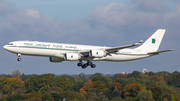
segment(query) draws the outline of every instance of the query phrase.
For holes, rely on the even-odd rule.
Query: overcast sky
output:
[[[141,71],[145,68],[152,72],[166,71],[171,72],[180,71],[180,33],[180,0],[50,0],[0,0],[0,43],[1,47],[0,70],[0,74],[11,74],[13,71],[18,70],[23,73],[28,74],[41,74],[45,73],[64,74],[78,74],[82,72],[88,74],[93,74],[97,72],[112,74],[124,72],[129,73],[135,70]],[[104,46],[109,46],[113,47],[118,46],[132,44],[140,40],[145,40],[151,36],[157,29],[162,29],[162,28],[167,30],[164,37],[159,50],[172,49],[176,51],[164,53],[160,55],[144,59],[126,62],[93,62],[98,66],[94,69],[87,67],[85,70],[77,66],[78,61],[74,62],[51,63],[47,57],[42,57],[22,56],[22,61],[18,63],[16,54],[10,53],[4,50],[2,47],[12,41],[23,40],[41,41],[50,42],[81,44]]]

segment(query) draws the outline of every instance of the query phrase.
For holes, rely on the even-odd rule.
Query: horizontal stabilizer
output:
[[[162,50],[164,51],[159,51],[147,53],[150,55],[158,55],[163,53],[164,52],[173,51],[175,50]]]

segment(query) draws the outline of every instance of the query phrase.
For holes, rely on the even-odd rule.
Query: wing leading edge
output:
[[[130,45],[122,46],[110,48],[107,48],[104,50],[110,53],[112,52],[113,53],[117,52],[122,49],[128,48],[140,45],[143,41],[144,40],[140,40],[140,41],[134,44]]]

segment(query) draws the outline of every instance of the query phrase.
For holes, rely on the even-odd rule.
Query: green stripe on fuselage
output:
[[[64,49],[50,48],[43,47],[39,47],[27,46],[7,46],[9,47],[13,47],[26,48],[40,49],[56,50],[60,50],[67,51],[72,51],[75,52],[73,51],[79,52],[80,50]],[[111,53],[111,54],[124,55],[138,56],[149,55],[147,54],[132,54],[118,53]]]

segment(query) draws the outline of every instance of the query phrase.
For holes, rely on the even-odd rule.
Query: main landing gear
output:
[[[96,66],[96,65],[89,61],[86,62],[88,63],[83,64],[82,61],[78,61],[80,62],[76,65],[80,67],[81,66],[84,70],[87,66],[91,66],[91,68],[95,68]]]
[[[18,58],[17,57],[17,61],[21,61],[21,57],[20,59],[21,54],[17,54]]]

